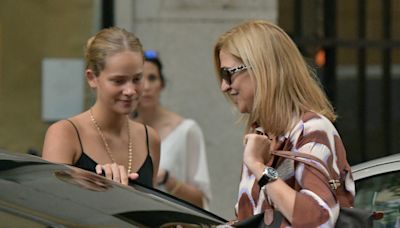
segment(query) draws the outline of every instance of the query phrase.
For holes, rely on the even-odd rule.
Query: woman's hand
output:
[[[261,163],[262,165],[267,164],[271,157],[270,151],[271,141],[266,135],[263,135],[252,133],[245,135],[245,144],[244,155],[243,160],[246,166],[254,173],[255,170]]]
[[[115,181],[124,185],[128,185],[129,179],[134,180],[138,178],[140,176],[136,173],[132,173],[128,174],[126,169],[125,166],[116,164],[117,163],[113,163],[111,164],[97,165],[96,168],[96,173],[100,175],[104,173],[104,174],[107,179]]]
[[[169,172],[167,175],[167,171],[163,169],[159,169],[157,176],[157,185],[165,185],[168,180],[169,176]]]

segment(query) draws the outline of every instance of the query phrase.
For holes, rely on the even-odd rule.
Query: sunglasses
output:
[[[228,68],[222,68],[220,69],[220,73],[222,80],[223,80],[229,85],[233,84],[232,83],[232,76],[237,73],[241,72],[245,70],[247,70],[248,67],[245,65],[243,64],[236,67]]]

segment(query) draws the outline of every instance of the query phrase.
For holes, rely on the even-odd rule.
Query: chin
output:
[[[238,110],[239,112],[245,114],[243,113],[248,113],[247,109],[239,107],[238,106]]]
[[[239,112],[244,114],[245,113],[249,113],[249,110],[246,106],[238,104],[237,107],[237,108]]]
[[[140,107],[145,108],[152,108],[156,106],[157,105],[153,102],[141,102],[140,105]]]
[[[136,109],[137,105],[131,105],[128,107],[126,106],[118,108],[118,112],[122,114],[126,115],[131,113]]]
[[[119,112],[123,115],[129,115],[133,112],[133,108],[132,110],[122,110]]]

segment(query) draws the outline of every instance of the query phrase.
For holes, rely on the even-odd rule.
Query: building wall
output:
[[[234,206],[237,194],[243,148],[242,141],[243,130],[241,125],[235,123],[237,116],[219,90],[212,63],[212,48],[218,36],[232,26],[247,19],[260,18],[277,21],[277,0],[254,0],[250,1],[230,0],[219,1],[169,0],[151,0],[141,1],[119,0],[116,2],[116,20],[118,25],[134,32],[140,37],[146,48],[159,50],[164,63],[167,86],[163,94],[162,104],[186,117],[195,119],[202,128],[206,140],[208,161],[212,184],[213,198],[210,205],[210,210],[226,218],[234,218]],[[0,4],[0,147],[15,152],[25,152],[31,148],[41,152],[45,132],[49,124],[41,120],[41,63],[44,58],[82,58],[83,48],[87,39],[98,30],[99,17],[99,1],[87,0],[51,0],[46,1],[28,0],[21,1],[3,0]],[[87,106],[92,98],[88,90],[85,99]]]
[[[162,104],[168,108],[186,117],[195,119],[202,128],[206,141],[209,170],[211,178],[213,198],[210,205],[210,210],[226,218],[233,218],[241,167],[241,163],[243,147],[242,142],[243,131],[242,125],[234,124],[238,117],[219,90],[212,62],[212,54],[213,46],[218,36],[232,26],[247,19],[261,18],[273,21],[277,21],[277,0],[262,0],[242,1],[238,0],[220,1],[206,0],[202,1],[188,0],[152,0],[140,1],[118,0],[116,4],[116,24],[132,31],[139,36],[146,49],[155,49],[159,51],[165,67],[165,73],[167,80],[166,88],[162,95]]]
[[[48,1],[26,0],[22,1],[2,0],[0,4],[0,147],[15,152],[25,152],[31,148],[41,152],[44,135],[49,123],[44,123],[41,118],[41,63],[44,58],[81,58],[83,53],[83,46],[93,31],[95,6],[94,0],[71,0],[67,1],[57,0]]]

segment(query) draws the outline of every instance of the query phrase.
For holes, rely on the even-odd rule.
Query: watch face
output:
[[[260,187],[261,188],[269,182],[271,182],[277,180],[279,175],[278,174],[277,170],[271,167],[266,167],[264,170],[263,175],[258,182],[258,184]]]
[[[267,171],[268,173],[267,175],[272,179],[277,179],[278,177],[278,173],[275,169],[270,167]]]

